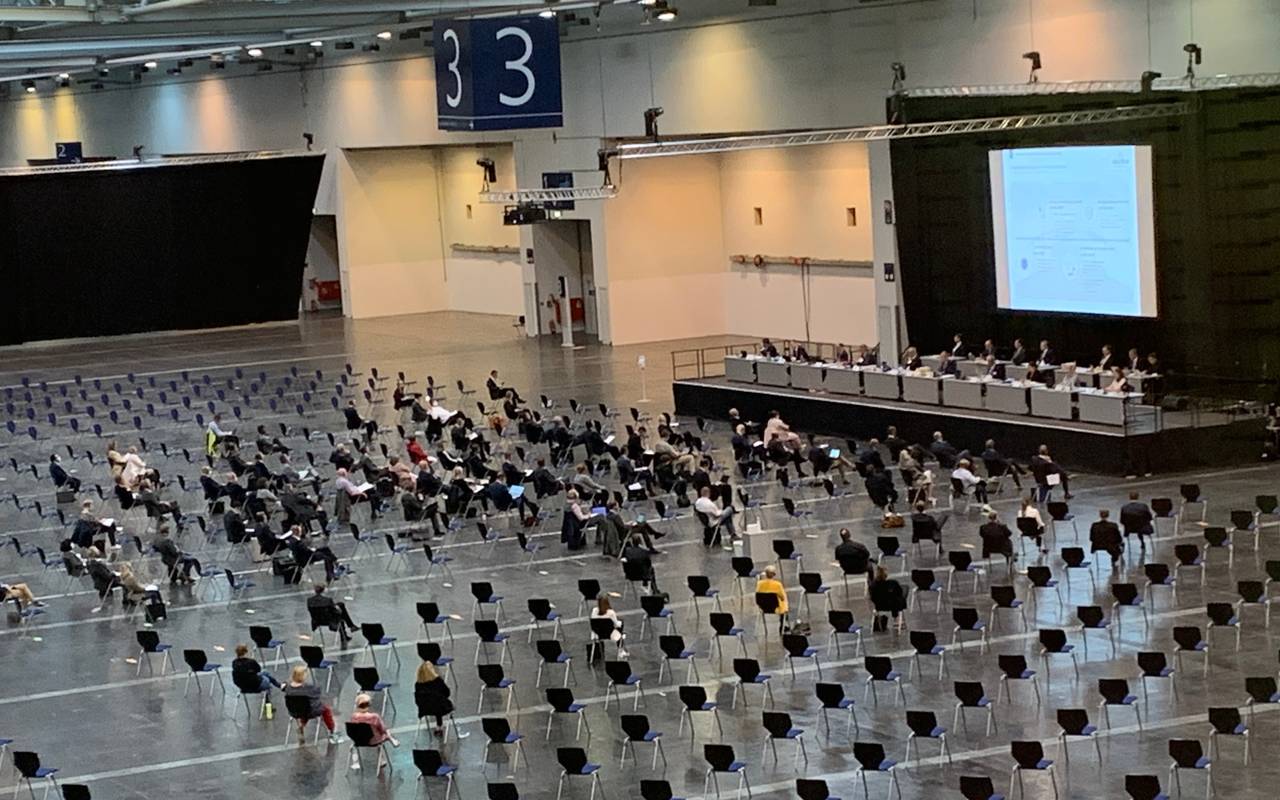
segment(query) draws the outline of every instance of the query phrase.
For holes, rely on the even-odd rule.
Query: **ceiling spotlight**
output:
[[[1152,91],[1154,81],[1162,77],[1162,73],[1155,71],[1147,70],[1142,73],[1140,80],[1141,92],[1148,93]]]
[[[551,19],[555,18],[556,14],[555,10],[551,8],[545,8],[538,12],[538,16],[545,19]]]
[[[302,135],[306,146],[306,151],[312,151],[314,143],[315,138],[313,133],[304,131]]]
[[[892,91],[897,92],[901,91],[906,78],[906,74],[905,65],[901,62],[893,62],[891,65],[892,77]]]
[[[649,7],[657,5],[658,0],[640,0],[640,5]]]
[[[495,161],[491,158],[486,157],[477,159],[476,164],[482,168],[484,177],[483,180],[483,187],[481,191],[488,191],[490,185],[497,182]]]
[[[379,40],[388,41],[392,39],[393,35],[391,31],[382,31],[376,34],[376,36]]]
[[[660,107],[652,107],[644,110],[644,126],[645,136],[655,141],[659,139],[659,133],[657,119],[664,113],[664,109]]]
[[[324,44],[323,40],[314,40],[309,43],[311,47],[316,48],[323,48]]]
[[[252,47],[247,50],[247,55],[253,58],[257,58],[262,57],[263,53],[263,49],[256,47]]]
[[[158,66],[158,62],[154,61],[148,61],[143,63],[144,70],[155,70]]]
[[[1038,71],[1042,68],[1041,55],[1039,51],[1030,51],[1022,54],[1022,58],[1030,61],[1030,71],[1028,83],[1038,83]]]
[[[1187,64],[1185,77],[1189,80],[1193,80],[1195,76],[1194,66],[1199,66],[1202,62],[1202,48],[1197,44],[1192,42],[1183,45],[1183,51],[1187,53]]]
[[[25,80],[21,83],[24,89],[28,94],[34,94],[36,91],[36,87],[34,81],[30,80]]]

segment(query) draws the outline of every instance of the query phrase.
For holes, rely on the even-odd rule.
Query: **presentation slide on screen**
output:
[[[1052,147],[999,150],[989,152],[998,306],[1003,309],[1139,317],[1157,316],[1151,164],[1150,146],[1117,145]]]

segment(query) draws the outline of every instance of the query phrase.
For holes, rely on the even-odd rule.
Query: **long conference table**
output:
[[[724,363],[726,379],[734,382],[910,402],[924,405],[991,411],[1052,419],[1069,420],[1122,427],[1131,413],[1155,411],[1155,407],[1142,405],[1143,392],[1109,393],[1090,385],[1091,372],[1077,373],[1077,386],[1070,390],[1025,383],[1019,379],[1004,382],[979,379],[973,371],[964,377],[963,365],[979,362],[962,362],[962,377],[924,375],[898,370],[884,371],[877,367],[849,367],[833,364],[788,362],[758,357],[725,356]]]

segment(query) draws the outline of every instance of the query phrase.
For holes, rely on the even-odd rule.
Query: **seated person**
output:
[[[213,437],[213,443],[215,446],[225,444],[239,445],[239,438],[230,430],[223,429],[221,426],[222,419],[221,414],[215,413],[207,426],[208,434]]]
[[[941,431],[934,431],[933,440],[929,447],[930,452],[937,460],[940,467],[947,469],[953,468],[961,456],[954,446],[945,440]]]
[[[416,478],[410,465],[401,461],[398,456],[393,455],[389,457],[388,467],[388,471],[399,488],[407,490],[412,490],[415,486],[416,482]]]
[[[260,453],[289,453],[290,449],[283,442],[279,437],[271,437],[268,433],[265,425],[258,425],[256,431],[257,435],[255,440],[255,444]]]
[[[1061,467],[1054,462],[1049,452],[1047,445],[1040,445],[1037,454],[1030,459],[1029,468],[1037,484],[1041,502],[1049,496],[1054,481],[1061,484],[1064,492],[1064,498],[1069,500],[1073,497],[1069,489],[1069,476]],[[1050,479],[1051,475],[1057,476],[1056,479]]]
[[[373,420],[366,420],[362,418],[358,411],[354,400],[350,400],[347,405],[343,410],[347,430],[351,431],[364,430],[366,440],[372,440],[377,433],[377,422]]]
[[[389,741],[393,747],[399,747],[400,743],[389,731],[382,717],[371,709],[371,698],[369,694],[361,693],[355,697],[355,710],[348,718],[349,723],[368,724],[373,732],[373,736],[369,743],[372,746],[378,746]],[[380,769],[382,765],[380,761]]]
[[[166,514],[171,515],[175,524],[181,528],[184,518],[176,501],[162,501],[158,493],[149,479],[143,479],[139,485],[137,501],[143,504],[149,517],[159,519]]]
[[[924,501],[917,501],[914,506],[914,510],[911,515],[912,531],[912,544],[924,541],[931,541],[935,543],[940,553],[942,549],[942,525],[945,520],[940,520],[927,511],[928,506]]]
[[[867,492],[874,505],[883,510],[893,511],[893,505],[898,499],[898,494],[894,485],[892,474],[880,466],[874,466],[864,481]]]
[[[415,674],[414,695],[418,718],[424,720],[429,716],[435,718],[434,734],[441,737],[444,732],[444,717],[450,715],[455,710],[450,698],[451,692],[443,676],[441,676],[434,663],[427,661],[422,661]],[[461,738],[470,734],[460,731]]]
[[[79,491],[81,484],[80,479],[69,474],[65,468],[63,468],[60,462],[60,457],[55,453],[50,455],[50,464],[49,468],[50,476],[54,483],[56,488],[60,489],[64,488],[73,492]]]
[[[358,630],[358,626],[353,622],[345,603],[333,600],[326,592],[326,585],[318,583],[313,586],[313,594],[307,598],[306,605],[310,614],[320,623],[339,633],[344,645],[349,638],[349,633]]]
[[[335,515],[340,521],[344,521],[343,508],[342,504],[345,499],[349,510],[350,505],[360,502],[370,502],[371,516],[375,520],[378,515],[378,503],[370,488],[362,488],[352,481],[346,469],[338,469],[335,475],[334,487],[336,492],[335,509]]]
[[[398,411],[408,407],[412,407],[417,399],[421,395],[409,391],[405,381],[398,379],[392,396],[393,400],[393,408]]]
[[[998,363],[994,355],[987,355],[984,360],[985,364],[983,375],[984,377],[994,381],[1003,381],[1007,379],[1007,372],[1004,364]]]
[[[1145,537],[1154,535],[1153,523],[1154,519],[1153,513],[1148,505],[1140,501],[1138,492],[1132,490],[1128,496],[1128,502],[1122,506],[1119,515],[1120,522],[1126,536],[1135,534],[1139,537],[1140,547],[1145,550]]]
[[[98,594],[100,604],[91,610],[95,613],[100,611],[106,598],[115,587],[120,585],[119,576],[106,562],[102,557],[101,551],[96,547],[89,547],[86,570]]]
[[[988,501],[988,497],[986,481],[980,478],[973,472],[971,462],[967,459],[960,459],[951,475],[953,480],[959,481],[964,491],[972,491],[976,501],[985,505]]]
[[[902,355],[900,364],[903,369],[910,371],[914,371],[919,369],[924,365],[916,348],[912,346],[908,346]]]
[[[26,583],[5,584],[0,582],[0,603],[12,601],[17,602],[20,610],[30,607],[45,607],[44,602],[36,599]]]
[[[231,663],[231,668],[233,675],[242,674],[255,676],[259,682],[260,691],[265,692],[269,701],[271,688],[283,689],[283,687],[279,680],[269,673],[263,670],[260,664],[249,655],[249,647],[244,644],[237,644],[234,650],[236,656]]]
[[[309,703],[307,718],[297,720],[300,728],[300,739],[306,740],[302,734],[307,720],[320,718],[330,734],[328,740],[330,744],[340,743],[343,738],[336,733],[336,724],[331,707],[323,702],[321,691],[318,686],[307,681],[308,669],[305,665],[296,665],[292,671],[290,681],[284,689],[285,697],[305,697]]]
[[[834,555],[843,572],[851,575],[866,574],[874,560],[871,556],[868,548],[859,542],[853,541],[849,529],[843,528],[839,531],[840,543],[835,547]]]
[[[950,351],[941,351],[939,355],[939,364],[935,374],[941,376],[949,375],[959,377],[959,364],[957,359],[953,357]]]
[[[433,535],[438,538],[444,535],[441,524],[448,525],[448,520],[442,516],[439,510],[439,503],[435,496],[429,496],[413,491],[407,491],[401,494],[401,502],[403,515],[405,522],[416,523],[429,520],[432,526]]]
[[[800,437],[782,420],[779,412],[774,410],[769,413],[769,418],[765,425],[762,438],[767,442],[771,442],[775,438],[781,441],[786,447],[798,452],[802,445]]]
[[[319,560],[323,563],[326,579],[330,583],[348,572],[348,569],[339,564],[337,557],[327,545],[311,546],[308,535],[299,525],[294,525],[286,535],[285,544],[293,556],[299,571],[314,560]]]
[[[114,520],[105,520],[98,517],[93,510],[93,501],[84,499],[81,504],[81,512],[71,535],[71,541],[78,547],[86,549],[92,546],[99,536],[105,534],[112,546],[116,547],[116,528]]]
[[[523,403],[524,401],[516,390],[510,387],[503,386],[500,382],[498,376],[498,370],[495,369],[490,371],[489,375],[486,381],[486,387],[489,394],[490,400],[503,400],[509,393],[516,403]]]
[[[1072,362],[1062,365],[1056,372],[1056,382],[1054,388],[1064,391],[1076,389],[1076,375],[1077,371],[1076,364]]]
[[[418,464],[429,460],[426,452],[418,440],[418,434],[407,436],[406,443],[406,451],[409,459],[412,464]]]
[[[197,559],[183,552],[170,536],[167,526],[161,524],[152,545],[164,564],[171,583],[194,583],[191,573],[193,568],[198,576],[201,572],[201,565]]]
[[[1128,393],[1132,391],[1131,387],[1126,378],[1123,368],[1116,366],[1111,369],[1112,378],[1110,382],[1104,387],[1104,391],[1111,393]]]
[[[331,453],[328,460],[337,469],[352,470],[355,465],[355,460],[346,444],[339,443]]]
[[[982,542],[982,556],[985,560],[993,554],[1003,555],[1007,560],[1012,560],[1014,556],[1012,541],[1013,536],[1011,531],[1005,523],[1000,522],[998,513],[993,511],[988,514],[988,521],[981,526],[979,531]]]
[[[722,510],[712,498],[712,492],[710,487],[703,487],[693,505],[694,509],[706,517],[708,526],[715,528],[719,528],[728,535],[731,539],[737,536],[733,520],[735,510],[731,503],[727,503]]]
[[[1026,473],[1024,469],[1011,460],[1004,457],[996,448],[994,440],[988,439],[985,443],[981,458],[989,476],[993,478],[1002,477],[1007,475],[1012,477],[1016,487],[1020,490],[1021,486],[1020,476]]]
[[[762,341],[759,353],[762,357],[769,358],[778,358],[778,351],[775,345],[766,336]]]
[[[1109,520],[1109,509],[1099,509],[1099,520],[1093,523],[1090,528],[1090,534],[1091,552],[1105,551],[1110,555],[1113,570],[1118,567],[1124,551],[1124,544],[1119,527],[1113,522]]]

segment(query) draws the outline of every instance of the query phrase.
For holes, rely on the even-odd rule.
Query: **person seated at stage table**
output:
[[[995,342],[991,339],[986,339],[983,344],[983,348],[979,354],[979,357],[985,361],[989,357],[994,359],[997,355]]]
[[[1076,387],[1076,363],[1070,362],[1061,366],[1055,373],[1057,379],[1053,388],[1064,391],[1074,390]]]
[[[984,378],[995,381],[1003,381],[1007,380],[1007,372],[1004,364],[998,362],[993,354],[989,354],[984,357],[985,366],[983,373]]]
[[[989,476],[993,478],[1002,477],[1006,475],[1011,476],[1017,489],[1021,489],[1020,475],[1025,474],[1024,469],[1012,460],[1005,457],[996,449],[995,440],[989,439],[984,444],[984,450],[980,456]]]
[[[1029,467],[1035,479],[1040,492],[1041,501],[1048,497],[1051,490],[1050,475],[1057,475],[1064,492],[1064,498],[1069,500],[1073,497],[1069,489],[1069,477],[1066,471],[1054,462],[1049,452],[1048,446],[1043,444],[1039,446],[1037,454],[1030,459]]]
[[[917,349],[913,346],[908,346],[901,356],[901,367],[906,370],[911,371],[920,369],[923,363],[918,354]]]
[[[1057,354],[1051,347],[1049,340],[1043,338],[1040,342],[1040,350],[1036,360],[1037,364],[1042,367],[1050,367],[1054,366],[1058,363]]]
[[[1111,345],[1105,343],[1101,348],[1101,355],[1098,363],[1096,366],[1097,371],[1106,373],[1111,371],[1112,367],[1116,366]]]
[[[952,479],[960,482],[966,491],[972,490],[975,500],[984,505],[988,503],[988,498],[986,482],[974,473],[969,458],[960,458],[952,472]]]
[[[766,358],[777,358],[779,354],[777,349],[767,336],[762,341],[759,352],[759,355]]]
[[[1034,384],[1049,385],[1053,374],[1050,370],[1041,371],[1035,363],[1029,362],[1026,366],[1026,373],[1021,382],[1025,387]]]
[[[949,352],[952,357],[959,359],[968,357],[968,349],[964,342],[961,333],[956,333],[953,337],[953,344]]]
[[[1156,353],[1152,352],[1147,355],[1144,365],[1138,371],[1147,375],[1157,375],[1161,374],[1161,366]]]
[[[498,370],[495,369],[490,371],[489,376],[486,381],[486,386],[491,400],[500,400],[505,398],[510,393],[517,404],[525,402],[514,388],[502,385],[498,379]]]
[[[867,345],[863,344],[858,346],[854,364],[857,366],[877,366],[877,360],[876,353],[870,349]]]
[[[1132,391],[1131,387],[1126,378],[1123,368],[1116,366],[1111,369],[1112,380],[1104,387],[1104,391],[1110,393],[1127,393]]]
[[[1010,360],[1014,365],[1022,365],[1027,363],[1029,359],[1027,351],[1021,338],[1014,338],[1013,351]]]
[[[959,373],[959,368],[958,361],[952,357],[950,351],[942,351],[939,355],[939,363],[935,375],[944,376],[948,375],[958,377]]]
[[[1109,510],[1104,508],[1099,510],[1099,520],[1091,524],[1090,533],[1091,553],[1106,552],[1110,555],[1113,569],[1117,568],[1124,551],[1124,543],[1119,527],[1113,522],[1109,520]]]
[[[835,358],[835,362],[842,365],[849,365],[851,362],[851,354],[847,345],[841,343],[837,345],[837,350]]]
[[[1131,371],[1141,372],[1143,365],[1143,361],[1140,356],[1138,348],[1129,348],[1128,353],[1127,360],[1125,368]]]
[[[814,361],[815,359],[811,357],[806,348],[802,345],[797,345],[792,357],[793,360],[798,362],[809,363]]]

